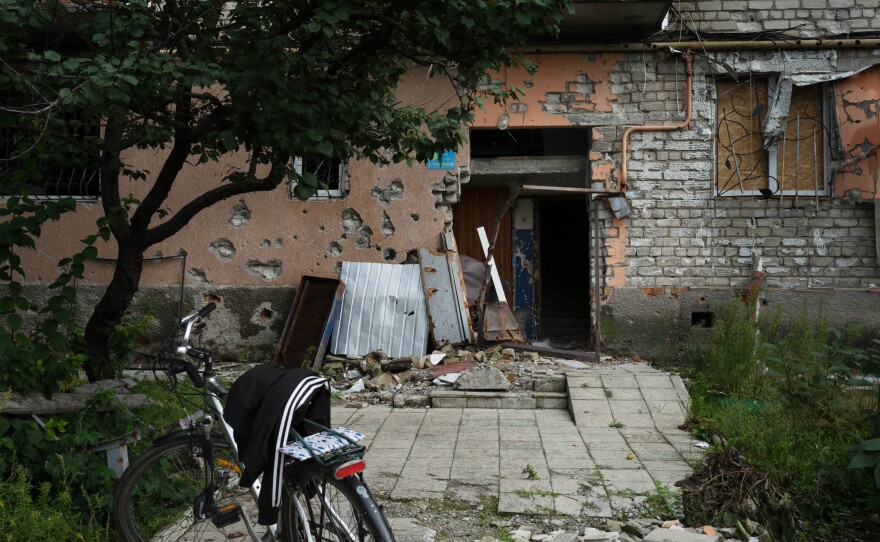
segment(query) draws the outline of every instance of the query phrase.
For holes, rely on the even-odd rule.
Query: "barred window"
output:
[[[78,112],[66,112],[58,114],[64,124],[65,136],[73,143],[84,143],[79,149],[81,152],[74,157],[47,156],[38,158],[35,171],[23,172],[19,179],[10,178],[21,166],[20,156],[24,152],[37,152],[29,149],[33,144],[33,138],[41,135],[26,132],[18,126],[0,128],[0,172],[5,177],[2,188],[3,193],[11,191],[11,185],[15,184],[28,186],[31,197],[38,199],[55,199],[70,197],[84,201],[94,201],[100,198],[100,154],[94,145],[84,144],[100,137],[100,118],[87,118]]]
[[[309,172],[317,177],[318,186],[315,193],[309,200],[340,199],[344,197],[346,188],[345,175],[345,166],[343,161],[337,158],[295,157],[294,166],[298,174]],[[290,185],[290,196],[295,198],[294,189],[297,182],[293,181]]]

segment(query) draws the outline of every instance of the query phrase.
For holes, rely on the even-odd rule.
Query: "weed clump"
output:
[[[824,318],[807,319],[805,307],[802,316],[783,320],[779,314],[755,323],[753,307],[734,303],[721,310],[709,344],[696,364],[691,386],[692,401],[689,425],[700,438],[718,444],[699,471],[682,484],[684,512],[692,523],[735,524],[737,520],[759,522],[783,541],[809,537],[840,536],[841,528],[859,539],[866,533],[880,531],[880,474],[870,450],[880,444],[880,349],[855,348],[859,327],[852,323],[839,330],[830,328]]]

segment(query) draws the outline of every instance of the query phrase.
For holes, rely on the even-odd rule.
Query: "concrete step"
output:
[[[564,392],[544,392],[474,391],[448,390],[437,390],[430,393],[431,407],[436,408],[479,408],[512,409],[569,409],[569,404],[568,394]]]

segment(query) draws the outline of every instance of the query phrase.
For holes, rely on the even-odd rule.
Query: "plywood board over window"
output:
[[[793,88],[785,126],[777,141],[769,141],[762,131],[768,111],[768,104],[773,101],[773,87],[767,78],[751,78],[740,82],[718,81],[716,85],[718,96],[716,119],[716,187],[719,195],[764,195],[825,194],[827,190],[825,167],[824,90],[821,84]]]
[[[786,127],[783,136],[784,140],[777,146],[776,171],[777,187],[773,187],[776,194],[781,190],[783,194],[792,193],[823,193],[825,188],[824,171],[824,140],[823,101],[824,97],[822,84],[801,87],[793,87],[792,98]]]
[[[734,193],[750,193],[768,186],[768,161],[764,147],[761,127],[767,110],[767,79],[750,79],[742,82],[728,81],[719,81],[716,86],[718,96],[716,132],[717,136],[716,155],[717,188],[719,195]]]

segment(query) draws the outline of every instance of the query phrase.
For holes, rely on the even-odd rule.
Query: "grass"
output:
[[[72,496],[70,487],[64,478],[53,483],[45,482],[34,487],[24,467],[19,464],[14,464],[11,476],[4,481],[0,481],[0,525],[4,525],[0,532],[0,542],[39,541],[78,541],[101,542],[113,540],[110,529],[93,513],[84,518],[72,509]]]
[[[830,329],[822,318],[810,322],[804,315],[784,321],[778,314],[757,325],[749,319],[750,309],[735,304],[724,308],[714,328],[710,344],[702,351],[691,380],[691,425],[698,437],[711,442],[713,434],[723,437],[723,449],[740,451],[751,466],[763,473],[756,475],[768,489],[756,499],[767,497],[767,502],[753,502],[747,506],[734,503],[725,510],[684,510],[707,521],[723,512],[730,516],[720,521],[729,521],[739,514],[765,523],[781,538],[819,539],[844,527],[860,531],[879,527],[864,521],[880,512],[880,497],[870,472],[848,468],[852,454],[844,450],[848,445],[870,436],[875,422],[877,389],[852,388],[845,384],[861,367],[858,361],[871,353],[850,346],[856,335],[852,330],[840,332]],[[790,519],[780,523],[780,513]]]

